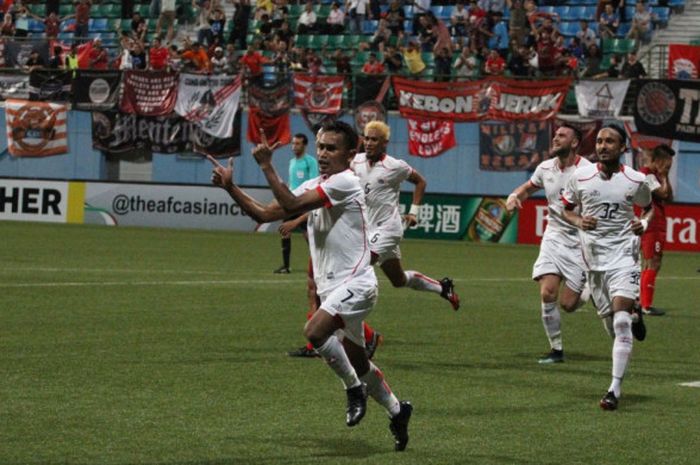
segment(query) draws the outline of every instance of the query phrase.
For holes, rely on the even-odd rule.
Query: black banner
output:
[[[270,117],[279,116],[289,112],[291,108],[290,82],[284,81],[271,86],[264,86],[251,82],[248,86],[248,101],[249,107],[259,109],[262,114]]]
[[[29,92],[30,100],[64,102],[70,101],[72,72],[68,71],[45,69],[36,69],[30,73],[29,84]]]
[[[173,113],[169,116],[151,117],[113,112],[92,112],[92,128],[93,148],[110,153],[118,154],[138,150],[143,150],[168,154],[180,154],[184,152],[193,152],[211,155],[215,157],[227,157],[240,155],[241,112],[237,112],[234,122],[234,137],[223,139],[216,138],[202,131],[196,122],[189,122],[183,118]]]
[[[549,141],[550,137],[549,124],[546,120],[535,122],[509,123],[500,123],[480,124],[480,169],[490,171],[527,171],[532,170],[547,157],[549,150]]]
[[[359,74],[355,76],[353,96],[354,96],[352,106],[355,108],[368,101],[377,101],[381,103],[386,107],[385,99],[388,92],[384,91],[384,95],[381,95],[386,78],[386,76],[378,75],[363,75]]]
[[[694,142],[700,142],[700,82],[685,80],[639,80],[637,96],[634,106],[634,118],[638,133]]]
[[[29,99],[29,77],[25,74],[0,74],[0,100],[13,99],[21,99],[25,100]]]
[[[44,61],[44,63],[48,63],[49,57],[49,41],[6,41],[4,45],[5,57],[5,66],[9,68],[19,68],[24,66],[29,58],[32,51],[38,51],[40,56]]]
[[[77,70],[72,85],[72,102],[75,109],[87,111],[103,111],[115,109],[118,102],[118,96],[121,73],[117,71],[83,70]]]

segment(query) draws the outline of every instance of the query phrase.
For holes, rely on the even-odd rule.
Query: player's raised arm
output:
[[[420,172],[414,169],[406,180],[415,185],[412,199],[412,203],[410,208],[408,214],[404,216],[406,226],[412,226],[417,224],[417,216],[419,212],[420,206],[422,204],[425,191],[427,186],[427,182]]]
[[[522,208],[522,202],[535,192],[541,188],[537,186],[529,180],[524,183],[516,188],[507,198],[506,207],[508,211],[512,211],[516,208]]]
[[[212,179],[213,184],[226,190],[238,205],[254,220],[259,223],[264,223],[283,219],[286,215],[284,211],[275,201],[267,205],[261,203],[246,193],[233,182],[233,157],[230,157],[226,166],[221,164],[211,156],[206,157],[213,164]]]

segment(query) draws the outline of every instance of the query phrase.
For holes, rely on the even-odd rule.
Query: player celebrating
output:
[[[451,279],[446,277],[439,281],[435,280],[415,271],[403,271],[399,243],[403,235],[402,222],[398,207],[401,182],[407,180],[415,185],[412,204],[405,221],[409,226],[417,223],[417,216],[427,183],[419,172],[409,166],[406,162],[392,157],[386,154],[386,149],[390,136],[390,127],[381,121],[371,121],[364,126],[364,145],[366,152],[357,154],[351,164],[351,168],[359,178],[364,192],[368,211],[370,246],[372,253],[372,263],[378,263],[394,287],[409,287],[416,290],[435,292],[451,303],[453,310],[458,310],[460,302]]]
[[[378,290],[376,276],[371,265],[367,234],[364,195],[358,179],[348,168],[357,144],[357,134],[347,123],[335,122],[324,126],[317,143],[317,155],[321,176],[305,182],[292,192],[280,179],[271,162],[272,153],[278,144],[269,147],[263,133],[263,143],[254,148],[253,154],[264,174],[276,200],[265,205],[252,198],[233,182],[233,158],[229,159],[228,167],[224,167],[209,156],[214,166],[212,182],[226,190],[249,216],[259,222],[275,221],[297,214],[310,213],[307,227],[315,281],[321,305],[304,327],[304,335],[345,385],[347,397],[346,424],[354,427],[365,415],[367,393],[385,407],[391,419],[390,428],[395,440],[395,450],[404,450],[408,441],[408,424],[412,411],[411,403],[398,401],[378,367],[368,360],[364,348],[362,322],[375,305]],[[335,334],[338,329],[343,329],[345,336],[342,343]]]
[[[640,296],[640,303],[642,311],[645,315],[659,316],[664,315],[665,311],[652,307],[655,287],[656,277],[661,267],[666,234],[665,202],[672,202],[673,193],[668,174],[672,164],[672,158],[675,154],[674,150],[666,144],[661,144],[654,148],[640,171],[649,176],[654,176],[661,186],[652,193],[652,204],[654,213],[647,230],[641,237],[642,266]]]
[[[522,201],[540,189],[544,189],[548,204],[548,224],[542,239],[539,255],[533,267],[532,279],[539,282],[541,302],[541,319],[550,344],[551,351],[538,361],[543,364],[564,362],[564,356],[561,332],[561,322],[560,307],[567,312],[573,312],[587,300],[587,295],[582,296],[585,284],[585,266],[582,259],[578,231],[563,219],[563,205],[560,194],[576,168],[591,165],[589,161],[577,155],[576,151],[581,139],[580,131],[572,125],[564,124],[556,130],[552,143],[552,153],[553,157],[539,164],[530,180],[516,188],[508,197],[506,207],[510,211],[516,208],[522,208]],[[561,290],[560,299],[560,285],[563,279],[566,284]]]
[[[562,197],[565,206],[564,219],[581,230],[581,245],[585,262],[588,269],[588,279],[593,300],[598,307],[599,316],[612,319],[614,338],[612,353],[612,381],[606,394],[600,401],[600,407],[606,410],[617,410],[621,389],[621,385],[632,350],[634,334],[640,340],[644,339],[646,331],[640,313],[635,314],[637,321],[633,323],[634,304],[639,292],[639,236],[647,229],[653,210],[648,207],[651,201],[651,192],[659,186],[653,179],[620,163],[620,158],[625,150],[626,134],[622,128],[612,125],[600,129],[596,139],[596,152],[600,163],[578,168],[570,178]],[[645,212],[640,220],[634,214],[634,204],[645,208]],[[573,210],[580,206],[580,215]]]

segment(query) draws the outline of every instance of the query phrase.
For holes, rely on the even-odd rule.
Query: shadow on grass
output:
[[[279,443],[285,446],[303,451],[306,456],[305,459],[308,464],[309,457],[321,458],[340,457],[344,457],[357,459],[370,457],[381,454],[393,453],[393,443],[388,438],[386,448],[377,448],[364,440],[347,437],[326,437],[314,436],[316,437],[296,438],[293,440],[279,439]],[[304,463],[304,458],[300,458],[300,463]]]

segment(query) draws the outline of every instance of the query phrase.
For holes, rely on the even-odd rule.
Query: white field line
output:
[[[679,386],[688,387],[700,388],[700,381],[696,381],[692,382],[680,383]]]
[[[55,282],[30,282],[0,283],[0,288],[64,287],[133,286],[207,286],[230,285],[277,285],[303,282],[306,278],[301,276],[297,279],[242,279],[220,280],[186,280],[166,281],[162,280],[154,281],[77,281]],[[528,278],[455,278],[454,281],[465,283],[498,282],[528,282],[532,280]],[[670,276],[663,278],[667,280],[700,280],[700,277],[678,277]]]
[[[7,267],[9,268],[0,269],[0,273],[21,272],[27,271],[30,272],[48,272],[52,273],[59,272],[94,273],[135,273],[150,274],[154,273],[171,274],[181,274],[185,275],[192,274],[210,275],[227,274],[226,272],[220,271],[191,270],[183,269],[178,270],[164,269],[153,270],[141,269],[106,269],[98,268],[94,269],[86,268],[42,267]]]

